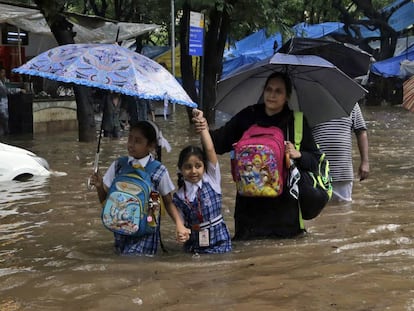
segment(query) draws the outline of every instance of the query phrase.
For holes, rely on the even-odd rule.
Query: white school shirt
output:
[[[162,176],[157,189],[161,196],[164,196],[174,191],[175,187],[169,175],[168,171],[167,169],[164,175]],[[110,188],[111,185],[115,177],[116,160],[110,166],[103,177],[103,181],[106,187]],[[145,167],[150,159],[153,160],[152,154],[142,158],[138,159],[128,156],[128,163],[132,164],[132,165],[136,164],[140,164],[141,166]]]
[[[220,170],[218,161],[215,165],[208,161],[208,167],[206,171],[203,175],[202,180],[196,183],[192,183],[185,180],[185,185],[186,193],[184,193],[184,187],[181,187],[177,192],[178,197],[182,200],[185,200],[185,194],[190,202],[194,201],[195,198],[199,189],[201,189],[203,181],[210,184],[214,191],[221,194],[221,177]]]

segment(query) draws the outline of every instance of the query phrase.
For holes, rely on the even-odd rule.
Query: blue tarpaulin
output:
[[[400,77],[400,68],[401,62],[405,60],[414,61],[414,47],[411,47],[406,51],[397,56],[377,62],[373,63],[371,66],[371,72],[377,75],[382,76],[386,78],[391,77]]]
[[[280,32],[267,37],[265,29],[262,29],[236,42],[233,47],[224,52],[223,62],[222,79],[239,68],[247,64],[254,63],[267,58],[274,54],[274,42],[276,41],[279,48],[282,44],[282,38]]]
[[[302,22],[292,27],[293,32],[294,30],[295,37],[317,38],[321,38],[337,31],[341,30],[344,24],[339,22],[326,22],[312,25]]]
[[[232,49],[228,50],[224,55],[223,66],[223,78],[241,67],[250,63],[254,63],[271,56],[274,54],[273,44],[275,40],[274,38],[266,38],[265,30],[263,29],[237,42]],[[339,22],[326,22],[320,24],[310,25],[306,23],[300,23],[292,27],[295,37],[318,38],[322,38],[331,34],[345,34],[343,28],[344,24]],[[398,0],[390,5],[383,8],[380,12],[388,12],[396,8],[389,20],[389,24],[397,31],[405,29],[414,23],[414,1],[409,1],[400,7],[397,7],[407,0]],[[412,54],[410,49],[400,54],[405,56],[393,58],[372,64],[371,72],[386,77],[399,76],[399,71],[400,61],[404,59],[412,60]],[[366,38],[371,37],[380,37],[380,30],[371,31],[361,25],[355,25],[360,28],[362,37]],[[281,47],[281,37],[279,33],[273,36],[277,36],[278,47]]]
[[[387,23],[396,31],[400,31],[405,29],[414,24],[414,2],[410,1],[405,4],[397,9],[392,14]],[[372,31],[361,25],[352,25],[359,28],[363,38],[380,37],[380,31],[378,30]],[[406,0],[398,0],[393,3],[385,7],[381,11],[381,13],[388,13]],[[345,34],[345,30],[341,29],[337,31],[340,34]],[[351,29],[351,33],[356,34],[352,31]]]

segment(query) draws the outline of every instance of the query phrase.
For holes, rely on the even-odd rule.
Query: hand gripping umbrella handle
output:
[[[100,147],[103,129],[103,118],[104,116],[102,115],[101,127],[99,132],[97,148],[95,156],[93,171],[94,175],[95,174],[98,172],[99,166],[99,159]],[[95,188],[93,184],[92,186],[90,182],[90,177],[89,177],[87,182],[87,186],[89,190],[93,190]],[[106,109],[105,110],[106,105],[105,105],[103,110],[103,114],[105,113]]]
[[[289,169],[291,164],[290,160],[290,156],[289,153],[285,153],[285,164],[288,169]]]
[[[99,161],[99,153],[98,151],[95,155],[94,165],[93,169],[93,173],[96,174],[98,172],[99,166],[98,167]],[[89,190],[93,190],[95,188],[94,185],[91,184],[91,178],[89,177],[87,182],[87,186]]]

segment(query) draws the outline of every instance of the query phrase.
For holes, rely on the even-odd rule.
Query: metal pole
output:
[[[175,77],[175,13],[174,0],[171,0],[171,72],[174,77]],[[175,112],[175,104],[173,104],[173,112]]]
[[[204,91],[204,75],[205,55],[205,43],[204,45],[205,39],[205,17],[203,13],[203,33],[204,31],[203,38],[203,54],[200,59],[201,59],[200,66],[199,88],[199,109],[201,109],[201,111],[204,107],[203,103]]]
[[[17,27],[18,31],[18,50],[19,66],[23,65],[22,64],[22,60],[21,49],[21,40],[20,29],[21,28]]]

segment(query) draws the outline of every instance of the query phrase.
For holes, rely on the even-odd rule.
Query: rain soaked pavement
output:
[[[91,172],[97,143],[78,143],[76,131],[31,138],[11,137],[4,141],[28,148],[48,160],[55,174],[48,178],[0,184],[0,310],[251,310],[255,308],[264,310],[414,310],[414,230],[413,195],[414,167],[414,116],[400,108],[367,107],[363,109],[369,128],[371,176],[364,182],[355,181],[353,202],[343,205],[330,203],[318,218],[305,222],[309,233],[305,238],[289,240],[265,240],[234,243],[234,250],[231,254],[198,256],[182,253],[173,238],[174,227],[167,217],[163,220],[162,237],[168,253],[159,252],[155,257],[119,257],[112,252],[112,235],[101,224],[97,194],[87,190],[86,181]],[[175,181],[177,154],[184,145],[199,142],[187,124],[183,108],[179,107],[169,121],[158,119],[165,136],[174,148],[170,154],[164,153],[163,160]],[[228,156],[220,157],[223,173],[224,217],[232,233],[234,228],[232,219],[234,186],[229,173]],[[101,146],[100,165],[103,170],[118,156],[125,154],[126,137],[116,141],[104,139]]]

